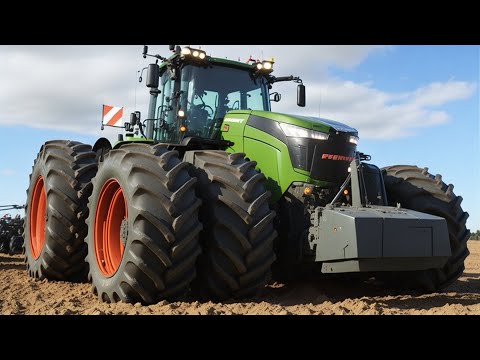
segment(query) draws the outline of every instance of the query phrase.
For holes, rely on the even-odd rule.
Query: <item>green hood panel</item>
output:
[[[285,114],[272,112],[253,110],[255,111],[246,111],[239,110],[228,113],[231,114],[247,114],[270,119],[278,122],[290,124],[326,133],[328,133],[331,129],[342,132],[349,133],[358,137],[358,131],[355,129],[349,126],[336,121],[321,118],[305,116]]]
[[[328,126],[336,131],[354,134],[354,135],[358,135],[358,131],[355,129],[349,126],[339,122],[332,120],[322,118],[305,116],[295,115],[291,115],[294,117],[300,119],[313,122],[313,127],[316,131],[318,126],[324,126],[324,125]]]

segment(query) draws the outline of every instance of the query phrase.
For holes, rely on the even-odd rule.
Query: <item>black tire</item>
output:
[[[195,195],[195,187],[196,179],[189,176],[187,169],[189,165],[180,161],[176,151],[169,151],[164,145],[129,144],[107,153],[93,181],[94,187],[89,203],[90,215],[87,221],[89,231],[86,241],[88,245],[88,254],[86,260],[89,264],[89,279],[92,283],[92,289],[101,301],[152,304],[164,299],[175,300],[185,295],[196,274],[195,263],[200,251],[198,237],[201,227],[198,217],[198,212],[201,202]],[[96,256],[94,232],[96,211],[98,211],[99,197],[104,186],[112,178],[121,186],[128,211],[127,234],[123,239],[125,246],[123,254],[114,273],[102,272],[98,262],[102,260]]]
[[[397,287],[416,290],[422,292],[434,292],[447,286],[460,277],[464,270],[464,262],[469,253],[467,243],[470,233],[466,226],[466,222],[468,218],[468,213],[463,211],[461,207],[462,197],[453,194],[453,185],[445,185],[440,174],[435,176],[427,172],[428,168],[421,169],[415,166],[398,165],[387,167],[382,169],[384,176],[387,195],[390,205],[394,206],[398,203],[405,208],[445,218],[447,224],[452,255],[445,266],[440,269],[432,269],[420,271],[398,272],[393,274],[388,282]]]
[[[26,216],[24,222],[24,240],[25,261],[28,273],[32,278],[77,281],[85,281],[87,272],[87,267],[84,261],[87,249],[84,241],[87,231],[85,220],[88,215],[87,201],[92,189],[91,179],[95,175],[97,168],[95,153],[91,151],[91,146],[73,141],[56,140],[45,143],[41,148],[35,161],[30,178],[30,185],[27,191]],[[37,258],[32,253],[30,233],[30,217],[33,188],[40,175],[43,179],[46,198],[45,229],[43,246]]]
[[[0,253],[8,253],[8,239],[4,237],[0,237]]]
[[[279,226],[278,224],[279,235],[275,243],[275,252],[277,256],[277,260],[273,265],[272,269],[274,279],[278,281],[285,282],[307,277],[317,265],[314,261],[314,258],[310,259],[306,249],[306,242],[307,236],[304,232],[308,232],[310,225],[310,216],[306,211],[305,205],[293,195],[287,192],[278,203],[278,214]],[[314,257],[313,251],[312,256]]]
[[[23,253],[22,252],[23,246],[23,237],[20,235],[13,235],[10,240],[8,250],[10,255],[19,254]]]
[[[264,175],[255,170],[256,162],[244,160],[245,154],[231,154],[221,151],[197,151],[195,155],[194,166],[190,170],[198,178],[197,195],[204,201],[199,215],[204,227],[200,239],[203,252],[199,259],[197,269],[198,275],[193,286],[202,300],[211,299],[219,301],[231,298],[239,299],[257,295],[271,278],[271,265],[275,259],[273,248],[273,242],[277,235],[273,225],[275,214],[269,207],[268,200],[271,194],[263,188]]]

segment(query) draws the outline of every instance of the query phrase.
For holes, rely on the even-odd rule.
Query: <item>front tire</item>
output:
[[[415,166],[399,165],[384,168],[383,171],[387,196],[390,205],[394,206],[398,203],[405,208],[445,218],[447,224],[452,255],[443,268],[418,271],[396,272],[387,281],[398,287],[417,290],[423,292],[434,292],[446,287],[460,277],[464,270],[464,262],[469,253],[467,243],[470,233],[466,226],[468,215],[461,207],[462,197],[453,194],[453,185],[446,185],[442,180],[441,175],[433,175],[429,173],[427,168],[422,169]]]
[[[92,147],[75,141],[50,141],[43,145],[34,164],[30,179],[30,184],[27,194],[26,215],[24,225],[24,236],[25,261],[29,275],[34,278],[59,280],[82,281],[86,278],[87,268],[84,261],[87,249],[84,241],[87,231],[85,220],[88,215],[87,201],[92,189],[91,179],[95,175],[97,168],[95,153],[91,151]]]
[[[86,241],[88,245],[88,255],[86,259],[90,268],[88,277],[92,284],[93,291],[101,301],[152,304],[163,299],[172,300],[178,299],[188,291],[191,282],[195,276],[195,263],[200,251],[198,237],[201,227],[198,217],[198,212],[201,202],[195,195],[195,188],[196,179],[190,177],[187,170],[188,164],[180,162],[177,151],[170,151],[162,145],[129,144],[107,153],[93,181],[94,187],[89,203],[90,216],[87,220],[89,231]]]
[[[221,151],[195,151],[193,173],[198,179],[197,194],[203,201],[200,217],[204,227],[200,240],[202,245],[203,252],[198,261],[198,276],[194,283],[198,295],[203,299],[224,300],[231,297],[236,299],[245,298],[257,295],[271,278],[271,266],[275,258],[273,250],[273,242],[277,235],[272,223],[276,213],[269,208],[268,200],[271,194],[263,186],[264,175],[255,170],[256,162],[244,160],[245,154],[231,154]]]

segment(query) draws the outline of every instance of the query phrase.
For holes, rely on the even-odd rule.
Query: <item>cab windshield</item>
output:
[[[228,111],[237,110],[259,110],[270,111],[270,105],[267,86],[263,77],[254,79],[249,71],[223,66],[199,67],[187,64],[181,71],[179,82],[169,79],[168,71],[163,74],[161,84],[161,103],[165,105],[165,98],[173,98],[172,93],[178,91],[180,95],[176,105],[177,111],[168,110],[168,113],[160,114],[160,119],[164,119],[166,123],[165,129],[160,131],[157,137],[161,142],[178,142],[180,136],[179,129],[181,125],[185,125],[187,130],[183,136],[196,136],[204,138],[216,138],[224,117]],[[183,121],[177,121],[178,110],[182,110],[184,114]],[[160,105],[159,109],[166,108]]]

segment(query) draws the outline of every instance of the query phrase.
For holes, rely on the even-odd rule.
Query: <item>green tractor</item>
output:
[[[124,125],[126,135],[113,145],[103,137],[92,146],[73,141],[49,141],[43,145],[34,164],[28,192],[24,232],[26,265],[30,276],[40,279],[84,281],[87,277],[100,301],[152,304],[163,299],[176,300],[191,291],[199,299],[224,300],[230,298],[241,299],[258,295],[273,275],[287,278],[313,267],[325,274],[355,273],[418,291],[436,291],[457,279],[463,273],[469,235],[466,225],[468,214],[461,209],[462,198],[453,194],[453,186],[444,184],[440,175],[430,175],[427,168],[400,165],[381,169],[368,163],[371,157],[357,151],[358,132],[347,125],[324,119],[271,112],[271,101],[280,101],[280,95],[270,91],[276,82],[291,81],[298,83],[297,104],[305,107],[305,88],[300,78],[272,76],[273,61],[250,61],[246,63],[211,57],[202,50],[171,45],[172,56],[150,55],[145,45],[142,57],[156,57],[156,62],[149,65],[146,82],[150,95],[149,114],[144,121],[136,111]]]

